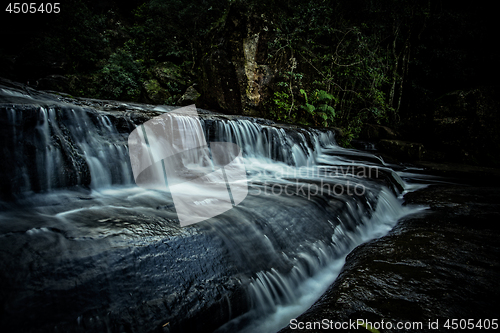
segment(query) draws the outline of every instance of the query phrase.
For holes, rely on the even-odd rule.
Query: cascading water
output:
[[[131,184],[133,180],[131,174],[130,163],[127,163],[128,153],[123,139],[111,123],[106,114],[93,114],[93,120],[85,109],[57,106],[45,106],[27,105],[19,108],[4,106],[2,123],[6,131],[2,137],[2,147],[11,147],[7,152],[6,158],[21,165],[20,169],[16,168],[10,170],[11,186],[20,192],[37,191],[49,191],[55,188],[84,184],[85,173],[90,172],[91,186],[95,188],[116,184]]]
[[[95,109],[74,105],[86,100],[69,100],[70,105],[53,95],[4,87],[0,92],[0,121],[3,131],[1,138],[4,155],[0,223],[1,301],[5,310],[0,316],[0,323],[11,331],[114,331],[148,332],[168,327],[171,331],[274,332],[310,306],[337,276],[349,251],[359,244],[387,232],[400,217],[415,210],[403,206],[397,196],[406,186],[397,174],[372,155],[340,148],[335,144],[334,133],[271,125],[262,120],[209,114],[200,119],[207,142],[233,142],[242,148],[250,193],[244,201],[223,214],[184,228],[180,228],[171,194],[165,191],[141,189],[134,184],[127,146],[127,136],[138,125],[170,109],[133,105]]]

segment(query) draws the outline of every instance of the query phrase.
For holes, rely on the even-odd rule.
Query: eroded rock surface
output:
[[[259,115],[267,96],[268,85],[272,78],[272,70],[265,64],[268,33],[268,24],[265,18],[248,12],[248,8],[240,8],[234,5],[225,19],[212,33],[212,40],[211,47],[202,60],[202,70],[201,91],[206,105],[229,114]]]

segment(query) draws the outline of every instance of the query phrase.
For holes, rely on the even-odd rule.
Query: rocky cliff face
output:
[[[201,89],[204,96],[204,103],[211,107],[232,114],[259,115],[268,92],[268,85],[273,77],[271,68],[266,64],[267,41],[269,36],[267,22],[265,17],[252,14],[248,15],[243,8],[233,7],[217,28],[212,32],[211,45],[208,51],[201,61],[202,81]]]

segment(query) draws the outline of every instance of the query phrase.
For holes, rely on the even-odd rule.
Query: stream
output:
[[[0,324],[10,332],[214,332],[276,332],[309,308],[337,278],[350,251],[360,244],[387,234],[401,218],[422,210],[422,206],[403,205],[402,194],[424,186],[411,181],[411,172],[387,164],[380,158],[365,152],[343,148],[337,145],[334,131],[281,125],[264,119],[223,115],[198,108],[196,117],[183,117],[181,108],[73,98],[13,85],[0,85],[0,115],[2,150],[0,197],[0,299],[2,306]],[[179,130],[190,133],[199,125],[205,142],[227,142],[236,144],[242,151],[238,161],[244,168],[246,196],[226,211],[186,226],[181,226],[175,192],[168,188],[137,187],[129,153],[129,135],[147,121],[174,112],[179,112]],[[195,203],[204,205],[214,194],[209,190],[181,183],[196,198]],[[180,159],[183,168],[192,168],[201,158],[197,155]],[[213,147],[206,152],[213,155]]]

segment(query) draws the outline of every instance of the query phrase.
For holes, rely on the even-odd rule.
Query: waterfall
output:
[[[10,181],[9,188],[15,193],[48,191],[58,188],[76,185],[89,185],[93,188],[106,187],[115,184],[132,184],[133,180],[129,161],[125,135],[118,132],[106,114],[101,114],[77,107],[55,105],[51,106],[24,105],[20,107],[1,105],[0,110],[0,122],[5,130],[2,136],[2,145],[6,151],[5,159],[17,167],[11,168],[4,167]]]
[[[63,98],[39,92],[2,87],[0,91],[0,138],[3,149],[0,213],[0,280],[4,282],[0,295],[10,315],[4,318],[4,326],[13,331],[122,331],[147,332],[157,330],[168,324],[172,331],[274,332],[310,306],[336,278],[348,253],[356,246],[388,232],[402,216],[414,212],[417,208],[402,206],[400,194],[409,187],[390,166],[371,154],[339,147],[332,131],[300,128],[275,124],[261,119],[201,112],[199,122],[206,142],[231,142],[240,147],[247,178],[248,194],[244,200],[225,212],[201,222],[181,228],[170,189],[143,189],[135,185],[127,141],[130,133],[143,123],[172,109],[145,105]],[[198,151],[179,161],[189,168],[201,159]],[[180,119],[180,130],[189,134],[193,123]],[[30,321],[21,320],[29,314]]]

